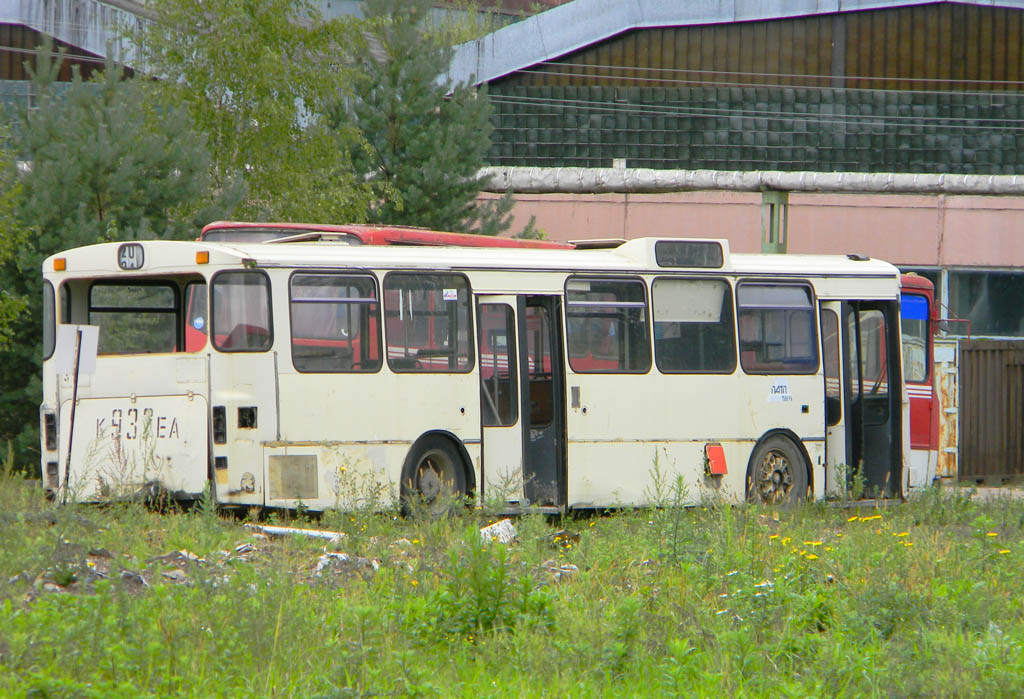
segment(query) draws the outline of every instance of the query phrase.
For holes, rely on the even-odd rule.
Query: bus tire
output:
[[[420,438],[412,447],[404,465],[401,486],[402,512],[408,515],[422,513],[432,517],[455,511],[461,504],[466,492],[466,477],[463,461],[454,444],[443,436],[432,434]]]
[[[800,449],[787,437],[777,434],[773,434],[761,440],[753,451],[747,470],[746,488],[748,501],[763,504],[794,504],[806,500],[808,488],[808,469]]]

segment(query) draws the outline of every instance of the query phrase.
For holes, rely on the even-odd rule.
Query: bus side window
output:
[[[214,276],[212,283],[212,334],[214,347],[222,351],[266,351],[273,345],[270,304],[270,280],[264,272],[255,270],[221,272]]]
[[[45,360],[50,358],[55,350],[56,328],[56,306],[54,288],[50,281],[44,279],[43,286],[43,358]]]
[[[580,373],[646,373],[651,367],[651,354],[647,317],[646,286],[640,279],[595,279],[573,278],[566,283],[566,323],[570,365],[573,371]]]
[[[392,273],[384,279],[384,309],[388,364],[393,372],[469,372],[473,367],[472,329],[470,311],[470,289],[468,280],[463,275],[443,273]]]
[[[299,372],[375,372],[381,367],[379,335],[379,307],[375,279],[369,276],[320,272],[294,274],[290,281],[291,337],[292,363]]]
[[[736,354],[732,294],[728,283],[723,280],[707,280],[662,278],[654,281],[652,289],[655,341],[655,358],[659,370],[664,373],[732,373],[736,366]]]
[[[202,350],[207,344],[207,286],[204,280],[203,282],[191,282],[185,286],[185,311],[184,352],[196,352]]]
[[[737,293],[738,319],[741,364],[747,373],[776,374],[795,374],[816,373],[818,364],[815,327],[811,290],[807,286],[795,284],[764,284],[740,283]]]
[[[903,293],[901,297],[901,315],[904,380],[912,382],[926,382],[930,373],[929,360],[929,321],[930,315],[927,296]]]

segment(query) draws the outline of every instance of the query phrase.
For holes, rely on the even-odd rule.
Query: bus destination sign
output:
[[[119,246],[117,254],[119,267],[123,270],[137,270],[142,268],[144,263],[144,253],[143,246],[139,243],[126,243]]]

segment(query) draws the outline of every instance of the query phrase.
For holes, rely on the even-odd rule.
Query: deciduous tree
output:
[[[198,128],[206,134],[213,159],[213,184],[221,188],[237,176],[245,180],[249,191],[240,213],[251,218],[337,222],[360,219],[365,211],[370,189],[357,179],[347,156],[350,144],[360,139],[351,124],[340,130],[329,128],[322,116],[326,107],[348,93],[351,81],[352,47],[359,34],[357,19],[324,20],[310,1],[302,0],[163,0],[149,5],[154,17],[131,36],[140,47],[143,67],[177,103],[186,106]]]

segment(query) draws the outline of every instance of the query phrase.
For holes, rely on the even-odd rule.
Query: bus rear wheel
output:
[[[761,441],[753,453],[747,475],[747,501],[765,504],[790,504],[800,502],[806,498],[808,486],[807,470],[802,453],[791,440],[782,436],[774,435]]]
[[[443,515],[456,509],[466,492],[465,473],[461,458],[450,441],[442,437],[431,435],[417,442],[407,460],[403,482],[403,508],[406,513],[420,512],[432,516]]]

